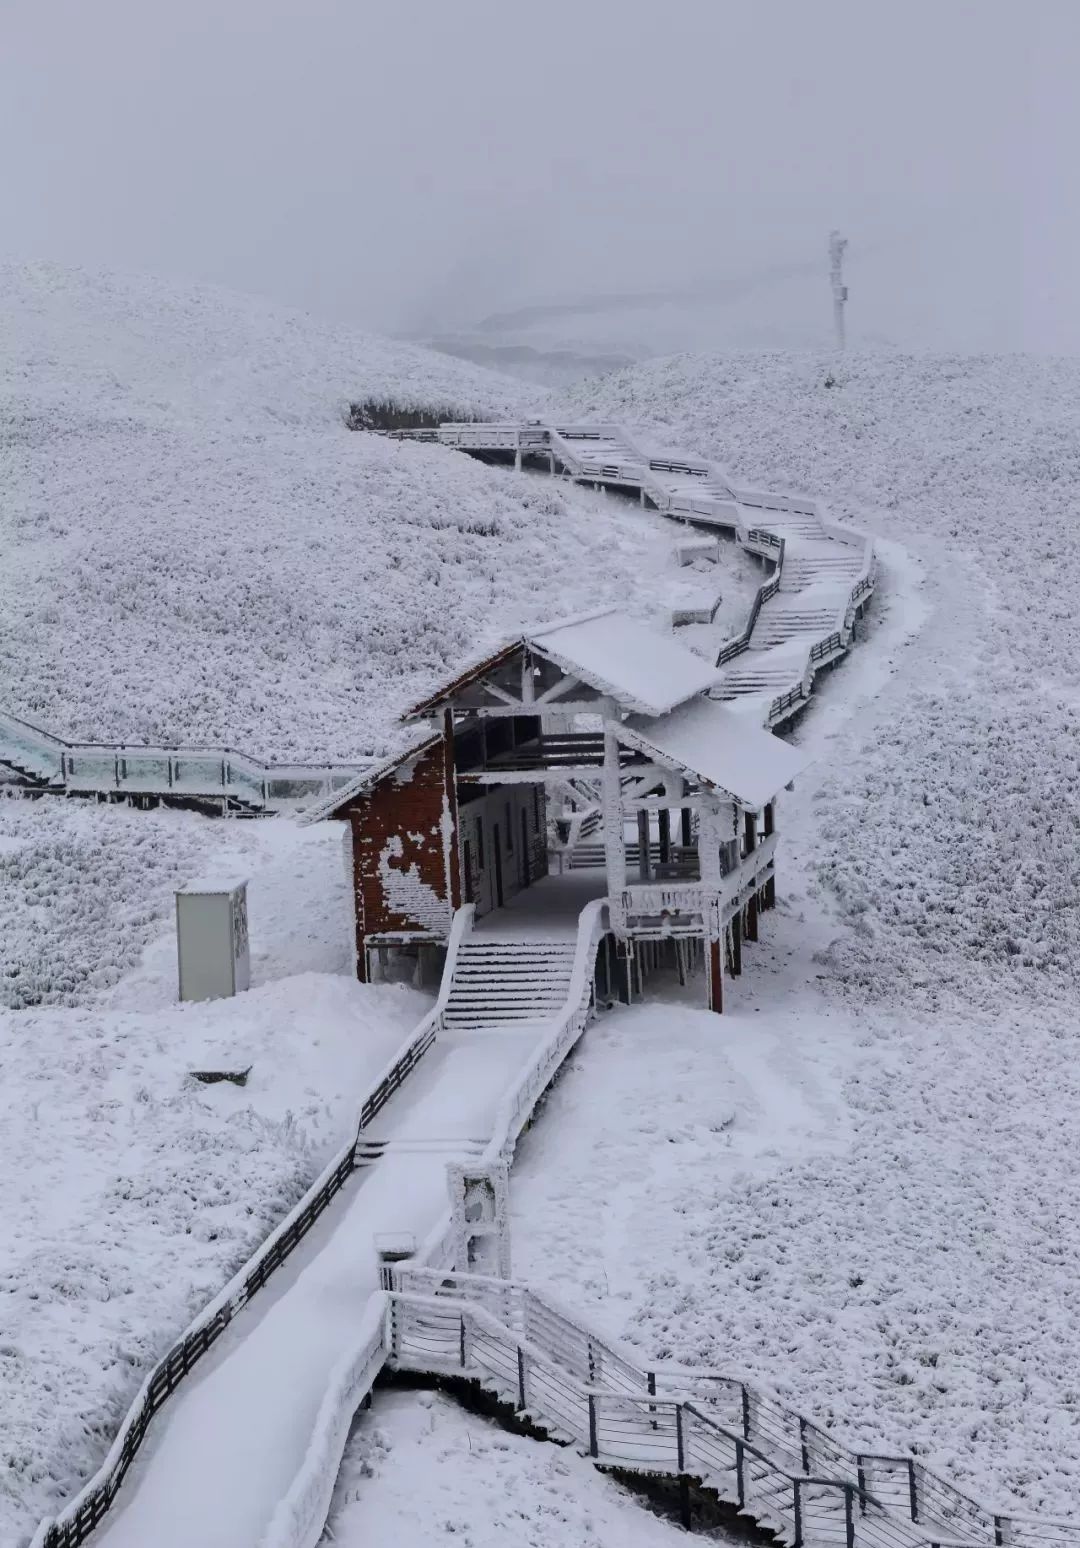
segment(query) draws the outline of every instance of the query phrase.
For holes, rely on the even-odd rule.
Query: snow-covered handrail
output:
[[[74,794],[125,794],[231,800],[250,810],[270,810],[326,795],[354,779],[372,760],[335,764],[269,763],[227,746],[79,742],[67,740],[0,709],[0,764],[17,771],[35,789]]]
[[[570,981],[562,1015],[553,1025],[552,1033],[536,1052],[530,1065],[500,1104],[494,1121],[492,1135],[483,1153],[486,1164],[511,1158],[518,1139],[545,1090],[588,1024],[592,1002],[593,976],[597,948],[608,928],[608,900],[604,898],[589,902],[579,916],[576,946]]]
[[[393,1056],[361,1108],[358,1124],[357,1142],[365,1129],[436,1040],[444,1024],[444,1014],[449,997],[458,956],[463,942],[472,929],[475,918],[475,903],[467,903],[455,911],[447,941],[447,951],[439,991],[434,1005],[411,1035],[406,1045]]]
[[[402,1264],[393,1271],[393,1290],[408,1305],[449,1301],[458,1312],[479,1310],[509,1338],[573,1373],[593,1393],[682,1402],[704,1407],[728,1433],[755,1447],[774,1468],[778,1457],[798,1464],[786,1476],[857,1488],[893,1518],[899,1517],[911,1542],[961,1541],[987,1548],[1063,1548],[1080,1543],[1080,1524],[1005,1512],[984,1507],[912,1456],[887,1456],[849,1450],[830,1433],[736,1375],[702,1367],[689,1367],[665,1360],[642,1368],[637,1351],[601,1333],[585,1318],[526,1283]],[[646,1428],[654,1429],[650,1411]]]
[[[258,1548],[314,1548],[320,1539],[329,1502],[351,1420],[386,1357],[376,1347],[371,1307],[386,1305],[381,1293],[368,1302],[357,1344],[339,1362],[322,1403],[303,1462],[285,1497],[275,1510]],[[593,971],[597,949],[608,927],[607,899],[595,899],[585,906],[579,918],[574,960],[562,1016],[553,1019],[553,1030],[497,1110],[480,1165],[490,1165],[511,1159],[517,1140],[550,1083],[588,1023],[592,1006]],[[429,1234],[415,1261],[441,1262],[453,1226],[448,1212]],[[447,961],[442,984],[448,994],[461,935]]]
[[[747,620],[742,630],[721,645],[714,664],[719,667],[748,649],[751,637],[762,606],[776,594],[781,584],[785,549],[784,539],[778,539],[774,573],[759,587],[753,600]]]
[[[388,1297],[380,1291],[370,1297],[360,1317],[360,1328],[354,1348],[337,1364],[322,1400],[303,1461],[285,1496],[277,1503],[258,1548],[315,1548],[322,1538],[336,1480],[350,1427],[360,1404],[367,1398],[388,1358],[388,1341],[385,1327]]]
[[[226,1285],[198,1315],[143,1381],[99,1470],[55,1518],[41,1522],[31,1548],[77,1548],[108,1512],[156,1413],[239,1312],[276,1271],[315,1224],[356,1169],[358,1145],[365,1128],[383,1108],[436,1039],[441,1027],[457,954],[473,922],[474,905],[467,904],[455,912],[449,937],[446,968],[436,1003],[389,1062],[360,1106],[356,1135],[333,1158],[313,1184]]]

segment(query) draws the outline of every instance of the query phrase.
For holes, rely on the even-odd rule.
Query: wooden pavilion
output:
[[[804,764],[801,755],[746,715],[708,697],[718,680],[714,668],[674,640],[616,611],[564,620],[517,637],[469,667],[405,713],[402,723],[419,728],[407,749],[367,771],[309,815],[348,821],[354,883],[357,974],[367,980],[376,961],[402,949],[425,960],[445,944],[454,911],[468,901],[482,917],[547,875],[553,854],[568,867],[595,867],[595,895],[608,897],[612,931],[628,959],[639,941],[688,941],[705,955],[710,1005],[722,1009],[724,967],[740,972],[742,941],[756,938],[758,910],[773,902],[777,796]]]

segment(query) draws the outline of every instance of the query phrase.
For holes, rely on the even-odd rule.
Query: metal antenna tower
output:
[[[845,330],[844,307],[848,297],[848,287],[843,283],[842,264],[844,251],[847,245],[847,239],[843,238],[838,230],[830,231],[828,248],[830,263],[830,277],[833,300],[833,308],[836,348],[842,351],[845,347]]]

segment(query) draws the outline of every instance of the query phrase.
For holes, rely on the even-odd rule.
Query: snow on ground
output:
[[[572,1450],[510,1434],[491,1421],[468,1412],[442,1394],[379,1389],[372,1409],[358,1416],[345,1455],[323,1541],[344,1548],[364,1548],[373,1541],[390,1540],[404,1548],[426,1548],[443,1541],[463,1542],[473,1548],[580,1548],[622,1545],[626,1548],[670,1548],[686,1542],[686,1534],[671,1521],[654,1514],[638,1498],[599,1472]],[[709,1540],[734,1541],[716,1529],[704,1534]]]
[[[248,823],[45,799],[0,802],[0,978],[11,1010],[0,1013],[0,1169],[6,1179],[1,1284],[6,1292],[3,1343],[5,1469],[0,1484],[0,1542],[28,1532],[96,1467],[147,1368],[247,1257],[351,1133],[361,1097],[430,1005],[430,997],[400,986],[360,986],[351,975],[348,895],[338,824],[303,830],[284,820]],[[177,1005],[172,888],[207,872],[249,877],[253,988],[233,1001]],[[247,1086],[198,1084],[191,1070],[248,1068]]]
[[[420,350],[343,331],[224,292],[174,289],[160,282],[8,266],[0,271],[7,332],[0,355],[0,426],[7,462],[1,534],[6,562],[0,570],[0,706],[61,736],[87,740],[223,744],[279,761],[348,759],[388,749],[396,715],[466,657],[520,625],[615,604],[665,623],[688,578],[671,560],[672,524],[611,501],[595,512],[560,493],[560,485],[483,466],[456,452],[347,431],[340,411],[348,396],[387,394],[441,408],[451,396],[465,413],[535,412],[530,389]]]
[[[664,1009],[620,1017],[591,1032],[544,1128],[530,1139],[516,1193],[516,1266],[569,1295],[596,1299],[595,1312],[648,1350],[748,1373],[867,1449],[913,1448],[990,1503],[1075,1516],[1080,1489],[1080,1392],[1075,1354],[1080,1267],[1075,1120],[1080,1090],[1074,989],[1078,962],[1077,777],[1080,546],[1074,521],[1080,490],[1075,429],[1080,373],[1073,362],[756,356],[658,362],[583,392],[575,408],[638,422],[656,442],[715,454],[755,486],[807,488],[885,538],[883,579],[864,650],[823,681],[798,732],[819,763],[781,810],[780,900],[731,997],[741,1019],[715,1023],[717,1054],[736,1064],[745,1047],[742,1017],[762,1023],[761,1050],[806,1095],[820,1089],[822,1059],[839,1079],[846,1145],[778,1142],[724,1064],[703,1062],[685,1022]],[[692,1116],[691,1165],[667,1169],[663,1211],[651,1207],[657,1183],[641,1156],[634,1090],[666,1138]],[[584,1259],[561,1215],[570,1208],[589,1231],[611,1210],[611,1179],[626,1175],[616,1216],[636,1222],[637,1237],[610,1245],[602,1274]],[[740,1174],[711,1160],[723,1139],[709,1135],[697,1083],[706,1069],[756,1160]],[[629,1097],[609,1044],[651,1038],[657,1056],[628,1063]],[[819,1030],[823,1016],[853,1030],[840,1061]],[[875,651],[889,670],[885,682],[865,677]]]

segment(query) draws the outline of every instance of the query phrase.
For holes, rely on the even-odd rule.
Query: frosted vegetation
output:
[[[401,986],[360,986],[351,975],[347,882],[337,825],[299,831],[289,822],[229,823],[184,813],[46,801],[0,801],[0,991],[18,1013],[0,1011],[0,1168],[7,1179],[2,1272],[5,1467],[0,1472],[0,1542],[21,1541],[97,1467],[148,1367],[250,1254],[354,1130],[360,1098],[427,1009],[429,998]],[[198,872],[252,877],[249,889],[253,988],[235,1000],[177,1006],[172,889]],[[249,1070],[247,1085],[199,1084],[192,1070]]]
[[[478,1548],[589,1548],[593,1545],[618,1545],[622,1548],[680,1548],[687,1536],[674,1522],[653,1513],[644,1502],[570,1449],[505,1432],[496,1422],[465,1411],[453,1400],[439,1393],[383,1391],[373,1412],[360,1415],[342,1464],[326,1536],[339,1548],[366,1548],[374,1541],[392,1541],[404,1548],[421,1548],[443,1539]],[[736,1537],[715,1528],[708,1534],[712,1541],[734,1542]]]
[[[1059,1514],[1074,1512],[1080,1487],[1080,1394],[1073,1357],[1080,1266],[1075,1119],[1080,1092],[1075,986],[1080,945],[1076,855],[1080,544],[1075,524],[1080,468],[1075,432],[1080,380],[1075,364],[1008,359],[849,358],[841,366],[811,357],[760,356],[657,362],[583,392],[577,407],[637,424],[657,441],[714,453],[755,485],[811,489],[924,562],[929,615],[912,644],[892,650],[890,682],[825,742],[817,772],[802,784],[779,882],[788,916],[769,916],[769,945],[751,958],[788,974],[779,1004],[850,1020],[854,1034],[831,1066],[852,1136],[847,1149],[779,1145],[772,1160],[716,1184],[714,1165],[688,1169],[671,1187],[662,1250],[615,1300],[559,1239],[554,1197],[567,1198],[568,1162],[551,1155],[550,1185],[534,1178],[522,1222],[531,1263],[567,1288],[568,1272],[613,1322],[650,1351],[746,1371],[869,1449],[915,1447],[988,1500]],[[679,1060],[655,1058],[652,1085],[656,1132],[677,1141],[686,1109]],[[597,1101],[579,1114],[582,1136],[619,1173],[620,1133]],[[770,1091],[821,1037],[812,1019],[760,1085]],[[842,703],[857,662],[839,670],[797,736],[812,737],[815,717]],[[895,552],[875,603],[879,629],[900,609]],[[817,958],[795,972],[783,964],[818,922]],[[760,1123],[760,1091],[735,1118],[752,1131]],[[718,1102],[733,1086],[723,1065],[715,1070]]]
[[[524,481],[441,448],[404,445],[345,429],[350,403],[368,398],[473,416],[536,411],[532,390],[453,360],[341,330],[215,290],[178,291],[152,281],[9,267],[0,270],[0,299],[10,330],[0,354],[0,419],[7,463],[0,576],[0,704],[34,723],[74,739],[222,743],[273,759],[318,761],[386,750],[396,713],[462,660],[517,625],[615,602],[640,614],[662,612],[671,530],[626,506],[601,518],[541,479]]]
[[[651,1353],[744,1371],[869,1449],[916,1448],[992,1502],[1068,1514],[1080,1489],[1080,1395],[1072,1357],[1080,1275],[1077,1042],[1077,542],[1079,373],[1053,361],[759,356],[657,362],[580,392],[574,410],[625,420],[661,445],[717,455],[746,483],[808,489],[924,562],[929,615],[910,647],[887,632],[902,608],[898,550],[886,562],[870,640],[891,640],[891,680],[859,706],[854,661],[826,682],[799,736],[853,695],[787,815],[781,899],[741,982],[742,1022],[660,1007],[627,1059],[626,1020],[601,1023],[528,1145],[556,1136],[519,1188],[517,1262]],[[400,703],[507,626],[610,601],[642,613],[668,606],[691,576],[667,568],[671,531],[656,517],[482,468],[457,455],[348,432],[349,404],[370,397],[470,414],[529,412],[523,389],[451,361],[333,330],[235,297],[39,269],[3,271],[2,426],[10,472],[0,585],[0,703],[72,736],[221,740],[275,757],[346,757],[386,744]],[[95,1464],[147,1364],[284,1210],[347,1131],[356,1094],[424,1004],[408,991],[365,991],[349,980],[344,871],[329,835],[303,850],[287,824],[228,825],[177,814],[0,802],[0,1004],[23,1008],[0,1023],[8,1107],[0,1127],[15,1249],[4,1269],[8,1457],[0,1532],[25,1532]],[[174,1009],[171,889],[214,854],[251,873],[256,987],[236,1012]],[[194,1062],[255,1064],[250,1087],[199,1087],[187,1078]],[[740,596],[746,572],[720,580]]]

